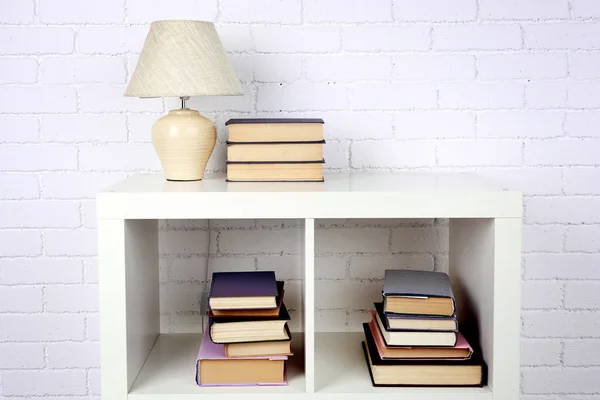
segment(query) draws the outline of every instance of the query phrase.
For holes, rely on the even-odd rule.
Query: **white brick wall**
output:
[[[453,170],[478,172],[525,193],[523,260],[522,400],[600,400],[600,227],[600,1],[594,0],[193,0],[0,0],[0,399],[99,400],[98,326],[95,191],[133,173],[160,171],[148,133],[155,119],[177,103],[172,99],[137,100],[121,97],[152,20],[188,18],[214,21],[244,87],[245,97],[193,99],[192,104],[218,123],[219,143],[208,169],[224,170],[225,120],[241,116],[305,116],[325,118],[327,168],[338,170]],[[447,221],[317,220],[317,328],[321,330],[359,330],[373,301],[379,297],[383,270],[395,267],[444,271],[448,258]],[[274,269],[287,283],[286,300],[296,322],[301,309],[300,220],[212,221],[211,269]],[[203,221],[161,221],[161,325],[165,331],[199,331],[198,292],[204,277],[208,231]]]

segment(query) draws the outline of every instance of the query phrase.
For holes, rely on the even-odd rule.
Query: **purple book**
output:
[[[221,272],[213,273],[212,282],[208,298],[210,307],[212,308],[210,299],[215,298],[257,297],[272,297],[274,305],[271,307],[249,307],[252,308],[276,308],[277,306],[275,299],[278,295],[277,283],[274,271],[246,271],[244,272]]]
[[[221,344],[216,344],[211,341],[208,334],[205,334],[202,340],[196,364],[196,383],[200,386],[280,386],[287,385],[287,377],[284,376],[284,382],[276,382],[272,383],[268,382],[253,382],[230,384],[200,384],[200,362],[203,360],[222,360],[223,362],[240,360],[243,359],[250,360],[254,359],[281,360],[288,360],[288,356],[248,357],[236,357],[235,359],[227,358],[225,354],[225,345]],[[209,328],[207,326],[204,332],[207,332]]]

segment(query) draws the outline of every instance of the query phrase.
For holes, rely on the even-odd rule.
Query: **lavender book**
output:
[[[219,272],[213,274],[209,296],[209,307],[214,310],[251,309],[272,309],[277,308],[277,300],[278,292],[276,279],[274,271],[246,271],[244,272]]]

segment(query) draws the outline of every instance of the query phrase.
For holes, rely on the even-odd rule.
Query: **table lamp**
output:
[[[216,143],[216,130],[213,122],[201,115],[198,111],[187,108],[187,100],[192,96],[226,96],[243,94],[240,84],[230,63],[214,26],[212,22],[174,20],[172,21],[157,21],[152,23],[133,75],[125,92],[125,96],[145,98],[166,97],[179,97],[181,101],[181,109],[172,110],[165,116],[159,119],[152,128],[152,141],[161,163],[167,180],[180,181],[202,180],[207,163]]]

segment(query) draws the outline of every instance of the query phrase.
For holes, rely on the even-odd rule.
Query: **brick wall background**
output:
[[[600,129],[600,0],[269,0],[0,0],[0,399],[98,400],[99,388],[97,276],[94,195],[97,190],[134,173],[159,171],[159,164],[149,141],[151,124],[169,108],[177,107],[177,100],[140,100],[121,97],[151,20],[183,18],[215,21],[245,90],[245,97],[193,99],[190,104],[218,123],[219,140],[208,169],[223,171],[225,154],[223,122],[237,116],[318,116],[326,119],[326,161],[330,170],[469,170],[502,180],[525,193],[522,336],[522,400],[600,400]],[[317,221],[317,327],[322,330],[358,330],[372,299],[378,297],[383,269],[393,266],[443,271],[447,262],[447,222],[442,220]],[[302,221],[212,221],[211,269],[274,269],[287,280],[286,297],[293,316],[300,312],[299,238]],[[200,328],[197,294],[203,280],[208,230],[204,221],[162,221],[161,226],[162,325],[164,331],[196,331]]]

